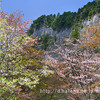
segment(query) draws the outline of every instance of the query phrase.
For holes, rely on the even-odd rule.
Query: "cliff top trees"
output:
[[[57,16],[53,15],[46,15],[48,16],[43,15],[38,18],[35,20],[33,22],[30,28],[29,33],[31,33],[31,35],[34,31],[34,29],[38,29],[42,27],[43,26],[50,27],[54,28],[52,29],[58,31],[58,32],[63,30],[76,24],[81,22],[86,19],[90,18],[97,13],[99,13],[100,11],[100,0],[98,2],[94,1],[93,2],[89,2],[84,6],[81,8],[79,8],[78,12],[64,12],[62,15],[58,13],[58,14]]]

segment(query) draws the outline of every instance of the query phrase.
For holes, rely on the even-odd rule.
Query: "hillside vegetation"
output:
[[[100,13],[100,1],[96,2],[98,1],[92,1],[94,2],[89,2],[84,6],[81,8],[79,8],[77,12],[72,12],[68,11],[70,12],[64,12],[61,16],[59,12],[56,16],[55,13],[53,16],[52,14],[45,16],[47,15],[43,15],[38,18],[37,19],[33,21],[33,23],[28,31],[29,34],[31,35],[34,31],[34,29],[39,29],[43,26],[48,27],[52,27],[52,29],[58,31],[58,32],[65,29],[66,28],[71,27],[76,24],[79,23],[84,20],[90,18],[97,13]]]

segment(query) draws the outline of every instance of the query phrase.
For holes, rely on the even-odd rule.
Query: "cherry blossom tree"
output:
[[[29,97],[31,95],[28,96],[24,93],[23,95],[19,95],[21,94],[21,91],[26,91],[35,89],[37,84],[39,84],[40,79],[41,79],[48,76],[48,75],[53,74],[53,71],[49,70],[48,66],[46,66],[46,64],[41,62],[42,56],[43,51],[39,50],[39,51],[32,47],[33,45],[34,47],[36,43],[36,39],[35,38],[31,38],[26,35],[26,32],[28,28],[28,24],[32,21],[25,21],[27,22],[22,21],[23,14],[20,13],[22,12],[17,11],[9,15],[3,12],[0,12],[0,89],[1,87],[0,94],[0,98],[7,99],[11,100],[16,98],[16,96],[20,99],[24,99]],[[33,93],[30,94],[33,95]],[[7,93],[9,94],[6,94]]]
[[[67,39],[65,45],[61,47],[62,46],[57,46],[57,49],[55,49],[52,51],[47,51],[45,54],[45,59],[46,63],[47,61],[49,62],[48,64],[54,69],[56,73],[67,85],[66,89],[68,89],[78,91],[78,93],[74,92],[75,93],[70,93],[69,97],[71,98],[71,97],[75,99],[76,100],[81,100],[83,98],[90,99],[92,95],[91,91],[90,93],[91,86],[92,85],[97,83],[100,83],[100,73],[96,73],[98,69],[99,71],[100,65],[100,58],[95,54],[88,49],[84,47],[81,47],[82,43],[80,40],[77,40],[78,43],[74,45],[70,39]],[[80,94],[83,96],[80,96],[79,90],[85,90]],[[57,56],[55,57],[52,55],[56,54]],[[93,93],[94,91],[91,90]],[[99,86],[100,84],[98,85]],[[96,96],[95,97],[96,99]]]

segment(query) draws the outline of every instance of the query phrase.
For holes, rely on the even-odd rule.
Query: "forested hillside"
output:
[[[72,12],[68,11],[70,12],[65,12],[61,15],[58,13],[57,15],[53,14],[55,15],[50,14],[52,15],[46,15],[48,16],[44,15],[40,16],[40,17],[33,21],[33,23],[30,28],[28,32],[30,33],[28,34],[32,34],[34,32],[34,28],[37,29],[41,28],[42,26],[51,27],[53,28],[51,29],[58,31],[58,32],[65,29],[65,28],[70,27],[71,27],[75,24],[79,23],[84,20],[90,18],[97,13],[100,13],[100,1],[96,2],[98,1],[94,1],[92,2],[88,2],[84,7],[80,8],[79,8],[77,12]]]

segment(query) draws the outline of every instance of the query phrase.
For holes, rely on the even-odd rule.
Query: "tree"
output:
[[[36,84],[39,84],[40,79],[46,77],[52,73],[52,71],[48,69],[48,65],[47,67],[46,64],[41,62],[42,56],[43,51],[40,50],[38,51],[34,48],[31,47],[34,46],[36,42],[36,40],[37,39],[28,37],[25,33],[27,31],[28,27],[29,21],[24,22],[20,19],[24,16],[18,11],[17,11],[13,13],[9,15],[8,15],[2,12],[0,12],[0,85],[2,90],[0,92],[0,98],[7,99],[11,100],[12,96],[13,96],[17,95],[20,99],[24,98],[28,98],[27,97],[23,97],[17,94],[21,93],[22,89],[25,93],[25,91],[29,92],[29,90],[33,90],[36,88]],[[4,90],[5,89],[8,91],[4,92]],[[5,93],[9,92],[8,93],[8,94]],[[17,89],[18,87],[18,91]],[[15,91],[17,92],[14,92]]]
[[[86,33],[83,34],[83,40],[84,38],[83,46],[85,46],[89,48],[100,47],[100,26],[94,26],[92,27],[86,27],[85,30],[86,28]]]
[[[100,58],[96,56],[93,52],[91,52],[85,48],[80,47],[81,42],[80,40],[78,44],[72,44],[72,40],[68,39],[69,40],[66,40],[65,46],[57,46],[56,44],[56,49],[55,49],[51,51],[47,51],[46,55],[45,56],[45,60],[51,63],[48,64],[55,70],[56,75],[57,75],[66,83],[61,86],[65,88],[61,88],[64,90],[71,90],[76,92],[74,92],[64,94],[68,97],[65,99],[69,98],[77,100],[87,99],[94,98],[92,99],[98,98],[100,93],[97,93],[95,96],[95,91],[92,90],[92,85],[97,83],[98,83],[98,87],[100,84],[100,71],[98,74],[97,71],[100,67]],[[95,85],[94,86],[95,89]],[[54,56],[55,55],[57,56]],[[80,91],[82,92],[79,92]],[[85,91],[87,92],[84,92]]]
[[[60,13],[57,13],[57,17],[61,16],[60,15]]]
[[[76,28],[72,31],[71,36],[71,38],[75,39],[79,39],[80,35],[79,31],[77,27],[74,27]]]

